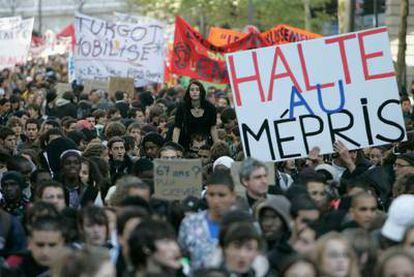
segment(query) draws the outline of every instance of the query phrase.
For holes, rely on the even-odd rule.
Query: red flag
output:
[[[171,65],[172,71],[177,74],[216,83],[225,84],[229,82],[225,59],[224,55],[227,53],[250,49],[259,47],[266,46],[265,40],[261,38],[259,33],[254,32],[250,33],[241,39],[228,45],[218,47],[211,44],[208,40],[204,39],[200,33],[192,28],[188,23],[184,21],[181,17],[177,16],[176,21],[175,35]]]
[[[171,69],[173,73],[215,83],[225,84],[229,83],[228,75],[225,60],[225,54],[245,50],[297,41],[319,37],[319,35],[286,25],[279,25],[264,33],[260,33],[252,28],[249,33],[238,40],[222,46],[216,46],[206,39],[204,39],[200,33],[192,28],[185,20],[178,16],[176,18],[175,33],[171,64]]]

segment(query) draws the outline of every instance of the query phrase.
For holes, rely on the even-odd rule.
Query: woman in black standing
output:
[[[178,106],[175,118],[175,123],[173,133],[173,141],[182,145],[187,150],[190,148],[192,137],[201,135],[209,145],[218,141],[216,125],[217,110],[211,103],[206,100],[206,91],[202,84],[196,80],[192,80],[187,88],[186,93],[184,97],[184,101]]]

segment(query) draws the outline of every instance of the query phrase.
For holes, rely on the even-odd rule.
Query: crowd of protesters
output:
[[[82,86],[73,84],[71,91],[57,92],[54,86],[59,82],[67,82],[66,58],[58,56],[45,60],[35,60],[14,68],[2,70],[0,76],[0,173],[1,177],[0,230],[1,276],[160,276],[274,276],[303,277],[414,276],[414,137],[408,132],[408,141],[393,145],[351,151],[340,141],[335,142],[333,155],[319,155],[318,147],[313,148],[308,158],[274,163],[274,180],[269,181],[269,166],[260,161],[244,157],[230,89],[205,88],[199,81],[191,80],[188,86],[153,86],[137,89],[133,96],[119,90],[112,95],[101,89],[84,90]],[[179,201],[168,201],[154,197],[154,159],[201,159],[203,166],[203,194]],[[401,103],[408,131],[412,128],[414,120],[410,99],[403,95]],[[243,187],[243,193],[237,193],[230,169],[234,161],[240,161],[239,180]]]

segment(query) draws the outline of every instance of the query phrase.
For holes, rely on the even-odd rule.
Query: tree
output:
[[[338,0],[338,17],[339,33],[346,33],[354,31],[354,18],[355,4],[355,0]]]
[[[191,24],[197,26],[205,36],[210,26],[218,26],[236,29],[240,29],[249,24],[248,17],[249,1],[253,7],[253,25],[257,26],[260,30],[267,30],[278,24],[287,24],[301,28],[305,28],[305,8],[303,0],[197,0],[129,0],[130,10],[165,20],[172,23],[175,15],[179,15],[183,17]],[[333,19],[333,14],[326,14],[325,5],[333,0],[308,0],[310,9],[310,29],[316,32],[320,32],[322,28],[322,24],[327,20]]]
[[[409,12],[409,5],[408,0],[401,0],[400,7],[400,27],[398,35],[398,45],[397,64],[396,68],[397,74],[397,82],[400,89],[406,86],[406,62],[405,60],[407,44],[406,40],[407,32],[407,19]]]

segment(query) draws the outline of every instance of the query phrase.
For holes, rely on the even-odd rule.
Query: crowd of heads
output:
[[[312,149],[308,158],[267,164],[244,155],[230,88],[205,85],[193,79],[186,85],[151,85],[135,89],[134,95],[119,90],[112,94],[100,88],[87,88],[74,82],[68,90],[60,91],[58,83],[68,83],[65,56],[55,56],[46,60],[36,60],[0,72],[0,233],[1,273],[5,276],[258,276],[351,276],[414,276],[414,147],[411,129],[414,121],[410,99],[404,95],[400,100],[408,133],[408,141],[396,144],[350,151],[341,140],[335,144],[335,154],[320,155],[318,146]],[[182,159],[200,159],[202,166],[202,195],[191,195],[182,200],[167,200],[154,197],[154,163],[156,159],[178,162]]]

